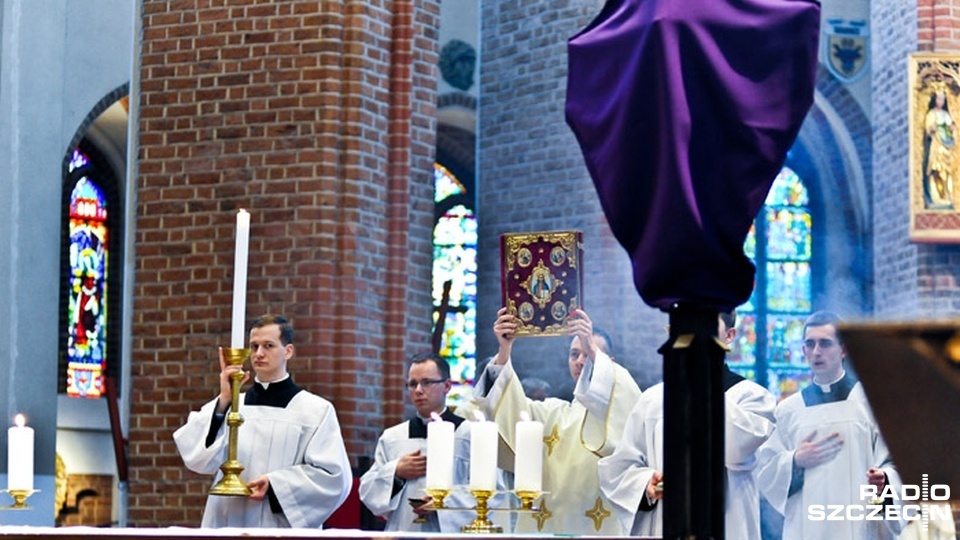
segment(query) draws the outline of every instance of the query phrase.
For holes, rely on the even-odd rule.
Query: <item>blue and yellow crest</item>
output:
[[[824,52],[827,57],[827,67],[832,74],[842,81],[848,83],[855,80],[865,73],[868,60],[869,50],[868,38],[869,34],[867,22],[841,19],[831,19],[827,21],[825,35]]]

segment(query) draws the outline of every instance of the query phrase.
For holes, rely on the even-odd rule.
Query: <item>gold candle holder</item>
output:
[[[26,499],[40,490],[14,489],[2,490],[9,494],[14,500],[14,504],[8,507],[4,507],[3,509],[10,510],[25,510],[30,508],[26,503]]]
[[[521,500],[521,507],[523,510],[530,511],[534,510],[533,504],[543,493],[542,491],[524,490],[516,490],[516,496]]]
[[[243,419],[239,411],[239,392],[243,374],[242,369],[231,374],[231,408],[226,417],[226,421],[228,428],[228,458],[220,467],[224,477],[210,490],[210,495],[227,496],[249,496],[253,492],[241,479],[239,475],[244,469],[243,465],[237,460],[237,441],[238,429],[243,423]],[[249,356],[249,350],[242,348],[227,348],[222,351],[229,366],[241,366]]]
[[[476,498],[476,510],[477,516],[471,523],[461,527],[461,532],[466,533],[484,534],[503,533],[502,528],[493,524],[488,518],[489,511],[488,502],[489,498],[493,495],[494,491],[490,490],[471,490],[472,495]]]
[[[427,488],[424,490],[432,499],[432,504],[435,509],[444,509],[444,500],[450,492],[450,489],[434,488]]]

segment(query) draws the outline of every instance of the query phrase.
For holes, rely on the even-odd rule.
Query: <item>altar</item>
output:
[[[147,538],[161,538],[167,540],[191,540],[225,538],[240,538],[252,540],[270,540],[303,538],[382,539],[455,538],[466,539],[476,539],[478,535],[468,534],[422,533],[418,534],[391,532],[368,531],[356,529],[328,529],[324,530],[302,529],[241,529],[235,528],[207,529],[180,527],[156,528],[43,527],[15,526],[0,526],[0,539],[75,540],[90,540],[96,538],[107,538],[113,540],[139,540]],[[530,538],[530,536],[497,535],[498,538]],[[610,537],[570,536],[570,538],[589,539]]]

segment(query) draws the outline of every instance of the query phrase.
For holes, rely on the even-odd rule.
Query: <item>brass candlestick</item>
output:
[[[243,424],[243,419],[239,411],[239,392],[243,374],[242,369],[231,374],[231,408],[226,418],[229,433],[228,448],[228,458],[220,467],[224,477],[210,490],[210,495],[229,496],[248,496],[253,492],[241,479],[239,475],[244,469],[243,465],[237,460],[237,436],[239,427]],[[249,350],[241,348],[230,348],[222,350],[228,365],[233,366],[242,366],[249,355]]]
[[[8,510],[25,510],[31,508],[26,505],[26,499],[40,490],[15,489],[1,490],[7,493],[14,499],[14,505],[7,507],[0,507],[0,508]]]
[[[502,528],[493,524],[488,518],[489,509],[488,506],[488,501],[495,491],[489,490],[470,490],[477,502],[476,509],[477,517],[469,524],[461,527],[461,532],[466,533],[476,533],[481,534],[502,533]]]
[[[432,504],[435,509],[444,509],[444,500],[450,492],[450,489],[432,488],[427,488],[424,490],[432,499]]]
[[[533,511],[533,504],[543,493],[542,491],[524,490],[518,490],[514,492],[521,502],[521,506],[522,510]]]

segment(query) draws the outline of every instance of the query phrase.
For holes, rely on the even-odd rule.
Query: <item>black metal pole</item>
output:
[[[724,401],[722,376],[725,348],[717,339],[718,310],[699,306],[676,305],[669,312],[669,338],[659,351],[663,357],[664,389],[664,450],[663,539],[702,540],[724,538],[724,507],[725,485],[724,450]]]

